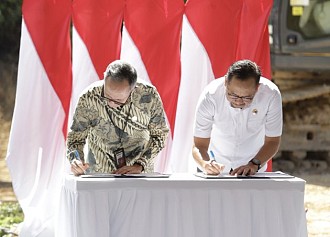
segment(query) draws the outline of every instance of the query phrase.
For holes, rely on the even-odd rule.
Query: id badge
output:
[[[117,167],[118,169],[124,166],[126,166],[126,160],[124,150],[123,148],[118,148],[120,149],[116,149],[114,152],[114,156],[117,164]]]

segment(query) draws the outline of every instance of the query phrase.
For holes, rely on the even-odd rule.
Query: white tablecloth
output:
[[[174,174],[167,178],[81,178],[67,175],[62,189],[60,206],[56,231],[56,236],[63,237],[143,237],[211,237],[215,236],[234,237],[307,237],[306,217],[304,207],[304,195],[305,181],[299,178],[275,180],[265,179],[247,179],[209,180],[196,177],[191,174]]]

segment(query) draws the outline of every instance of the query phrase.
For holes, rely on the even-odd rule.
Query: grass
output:
[[[14,106],[16,86],[17,64],[8,58],[7,57],[8,61],[1,57],[0,58],[0,80],[1,84],[0,91],[0,132],[0,159],[4,159],[6,152],[6,148],[9,135],[9,131],[11,118]],[[2,203],[0,199],[0,237],[10,237],[18,235],[12,232],[16,232],[17,227],[19,223],[23,222],[24,216],[23,212],[18,202],[12,202],[6,201]],[[0,173],[0,183],[7,180],[2,180],[4,175],[3,169]]]
[[[24,217],[24,215],[20,206],[19,203],[15,202],[0,202],[0,236],[3,237],[8,236],[8,237],[13,235],[10,232],[14,227],[23,221]]]

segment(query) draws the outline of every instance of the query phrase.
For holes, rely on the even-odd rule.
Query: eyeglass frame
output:
[[[128,97],[125,102],[120,102],[111,98],[107,97],[101,95],[101,97],[100,95],[101,99],[106,100],[108,102],[112,102],[116,104],[117,105],[122,106],[126,104],[130,95]]]
[[[133,90],[131,90],[125,102],[121,102],[111,98],[104,96],[104,87],[101,96],[100,94],[101,99],[106,100],[108,102],[112,102],[117,105],[120,106],[124,106],[128,102]]]
[[[235,101],[238,101],[236,100],[240,99],[244,102],[247,103],[251,103],[253,101],[255,94],[252,96],[239,96],[235,94],[229,92],[227,88],[226,90],[227,96],[231,99]]]

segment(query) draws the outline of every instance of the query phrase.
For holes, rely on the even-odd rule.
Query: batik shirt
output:
[[[115,171],[118,167],[113,152],[123,147],[127,165],[139,164],[143,166],[145,172],[153,172],[153,161],[155,157],[161,150],[164,146],[169,130],[166,123],[164,111],[161,99],[157,91],[154,86],[138,82],[124,105],[116,108],[111,108],[108,103],[104,98],[104,80],[92,84],[80,97],[74,114],[73,121],[67,139],[67,149],[68,159],[70,153],[75,150],[79,151],[80,158],[85,161],[90,163],[90,168],[92,172],[108,173]],[[83,150],[87,140],[89,153],[85,160]]]

